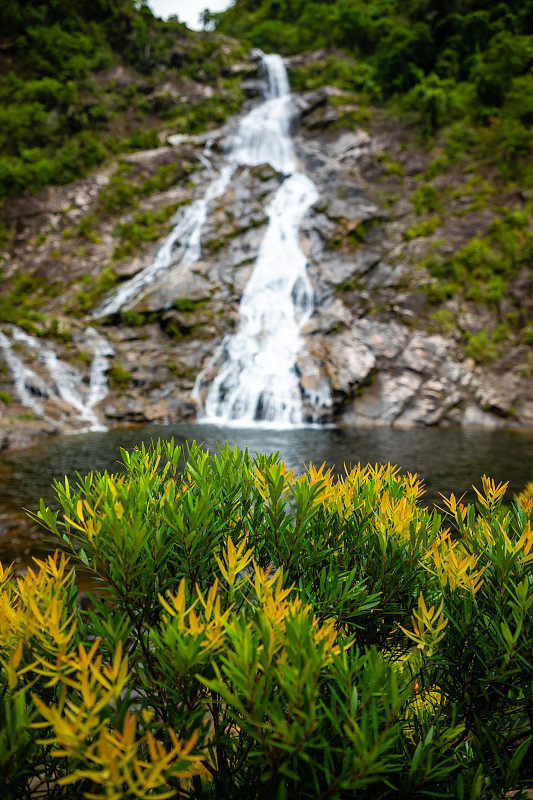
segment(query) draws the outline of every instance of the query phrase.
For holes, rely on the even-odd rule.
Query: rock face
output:
[[[464,355],[463,332],[474,336],[493,324],[490,312],[472,305],[450,310],[460,328],[438,329],[428,312],[427,293],[433,280],[420,262],[433,245],[431,238],[405,235],[416,220],[409,197],[414,185],[409,178],[427,167],[424,153],[402,150],[402,139],[392,122],[375,130],[331,128],[347,105],[337,90],[327,87],[295,97],[295,147],[302,168],[316,184],[320,196],[303,223],[300,237],[315,295],[315,310],[305,327],[297,363],[308,419],[362,427],[440,425],[533,426],[533,399],[529,347],[518,347],[487,367]],[[267,218],[264,209],[284,178],[267,165],[237,168],[227,189],[211,203],[203,229],[201,260],[186,268],[176,263],[119,313],[100,321],[90,316],[106,289],[104,274],[119,283],[139,273],[153,258],[158,246],[154,236],[139,240],[120,258],[116,248],[128,227],[162,208],[180,209],[203,195],[222,167],[224,150],[236,122],[197,137],[169,136],[160,148],[124,157],[120,167],[138,187],[175,166],[175,182],[151,193],[139,190],[134,204],[102,210],[102,204],[118,186],[116,164],[72,185],[10,200],[3,211],[15,234],[3,255],[5,280],[24,274],[45,318],[30,323],[62,361],[79,374],[80,392],[90,392],[92,361],[84,331],[87,325],[96,326],[114,351],[108,366],[109,393],[94,406],[101,421],[107,426],[152,422],[164,423],[196,416],[199,403],[191,397],[195,379],[237,323],[238,305],[264,235]],[[31,371],[49,388],[28,388],[40,402],[32,409],[23,401],[4,349],[0,351],[0,448],[25,446],[36,436],[81,429],[84,421],[64,403],[46,364],[30,348],[15,350],[27,374]],[[458,216],[445,241],[452,251],[491,221],[490,214],[477,212],[475,217]],[[239,66],[247,81],[250,107],[258,88],[254,64]],[[384,152],[390,160],[402,153],[403,186],[384,167]],[[531,276],[523,273],[515,290],[531,296]],[[330,398],[318,396],[325,379],[330,387]],[[3,335],[12,344],[12,330],[6,324]],[[150,102],[160,102],[156,92]]]

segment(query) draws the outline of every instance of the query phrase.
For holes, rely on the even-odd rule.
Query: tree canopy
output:
[[[370,59],[375,69],[375,76],[383,96],[405,93],[431,76],[439,80],[467,81],[475,85],[478,102],[484,107],[499,106],[504,102],[515,78],[528,74],[533,63],[533,4],[530,0],[514,5],[478,0],[313,0],[236,0],[233,6],[217,16],[217,29],[236,36],[246,37],[256,46],[288,53],[314,48],[341,48],[357,58]]]

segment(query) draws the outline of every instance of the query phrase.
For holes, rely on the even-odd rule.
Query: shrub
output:
[[[420,237],[425,237],[431,235],[442,223],[438,216],[433,216],[417,225],[409,227],[404,233],[404,239],[407,241]]]
[[[72,487],[67,480],[55,484],[61,514],[43,505],[32,517],[43,525],[72,560],[73,568],[57,553],[15,581],[10,569],[0,570],[0,676],[0,764],[4,800],[27,798],[124,798],[170,797],[197,798],[352,798],[360,791],[368,798],[497,797],[530,784],[532,659],[533,497],[528,489],[508,508],[501,504],[506,487],[483,477],[476,506],[443,497],[443,512],[421,508],[421,481],[390,466],[356,467],[336,481],[323,467],[296,478],[275,455],[265,456],[224,448],[212,457],[194,444],[183,452],[171,442],[122,453],[124,474],[91,473]],[[80,566],[99,588],[85,612],[76,608],[75,566]]]
[[[130,221],[117,224],[112,234],[120,240],[113,252],[113,259],[117,260],[131,256],[142,243],[154,241],[160,238],[171,228],[170,223],[166,225],[181,203],[174,203],[153,211],[147,211],[135,213]]]
[[[93,279],[88,276],[83,276],[90,285],[87,290],[78,290],[76,293],[76,306],[68,308],[69,311],[75,311],[84,314],[89,313],[93,308],[97,301],[99,301],[105,293],[109,291],[117,284],[118,277],[108,265]]]
[[[420,215],[426,213],[439,211],[441,208],[441,201],[438,190],[432,184],[426,183],[420,185],[410,197],[411,202],[413,203],[416,215]]]
[[[486,330],[483,330],[475,334],[467,334],[467,341],[465,347],[465,354],[480,363],[487,364],[494,360],[497,356],[497,348],[492,337]]]
[[[112,385],[117,387],[123,391],[128,385],[131,377],[131,373],[118,364],[113,364],[108,371],[107,374],[109,380]]]
[[[449,78],[443,79],[432,73],[414,86],[403,98],[402,103],[404,107],[417,110],[420,114],[423,134],[428,137],[432,135],[441,127],[452,119],[465,117],[472,102],[472,88],[467,84],[457,84],[454,80]]]
[[[390,30],[388,34],[380,40],[376,53],[377,69],[377,78],[386,94],[389,95],[397,92],[402,93],[407,91],[417,83],[426,71],[431,68],[435,51],[430,28],[425,23],[416,23],[409,28],[402,25],[398,25]]]

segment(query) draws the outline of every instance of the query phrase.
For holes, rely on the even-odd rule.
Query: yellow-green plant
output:
[[[8,568],[0,572],[0,783],[4,800],[31,798],[270,798],[500,798],[531,785],[533,653],[533,547],[531,485],[508,507],[502,504],[505,487],[483,477],[477,504],[465,506],[452,495],[431,512],[421,506],[422,483],[393,466],[356,466],[339,479],[323,466],[296,477],[275,455],[254,455],[224,447],[212,456],[194,444],[182,450],[171,441],[123,453],[122,473],[90,473],[72,487],[66,479],[55,486],[61,511],[52,512],[43,502],[34,517],[54,536],[61,551],[17,579]],[[78,608],[75,569],[81,567],[95,588],[88,608]]]

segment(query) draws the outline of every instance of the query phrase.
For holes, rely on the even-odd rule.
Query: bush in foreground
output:
[[[89,474],[73,489],[66,480],[56,486],[62,514],[42,506],[35,515],[70,558],[57,554],[15,581],[9,568],[0,574],[0,782],[3,798],[266,798],[497,798],[532,785],[533,599],[533,499],[527,490],[509,508],[501,505],[505,488],[484,477],[476,506],[464,506],[452,496],[443,500],[445,518],[420,506],[421,482],[391,466],[356,467],[339,480],[322,468],[296,478],[275,456],[250,455],[226,447],[213,457],[194,445],[182,452],[173,442],[123,453],[124,474]],[[99,588],[87,610],[77,607],[75,568],[82,568]]]

